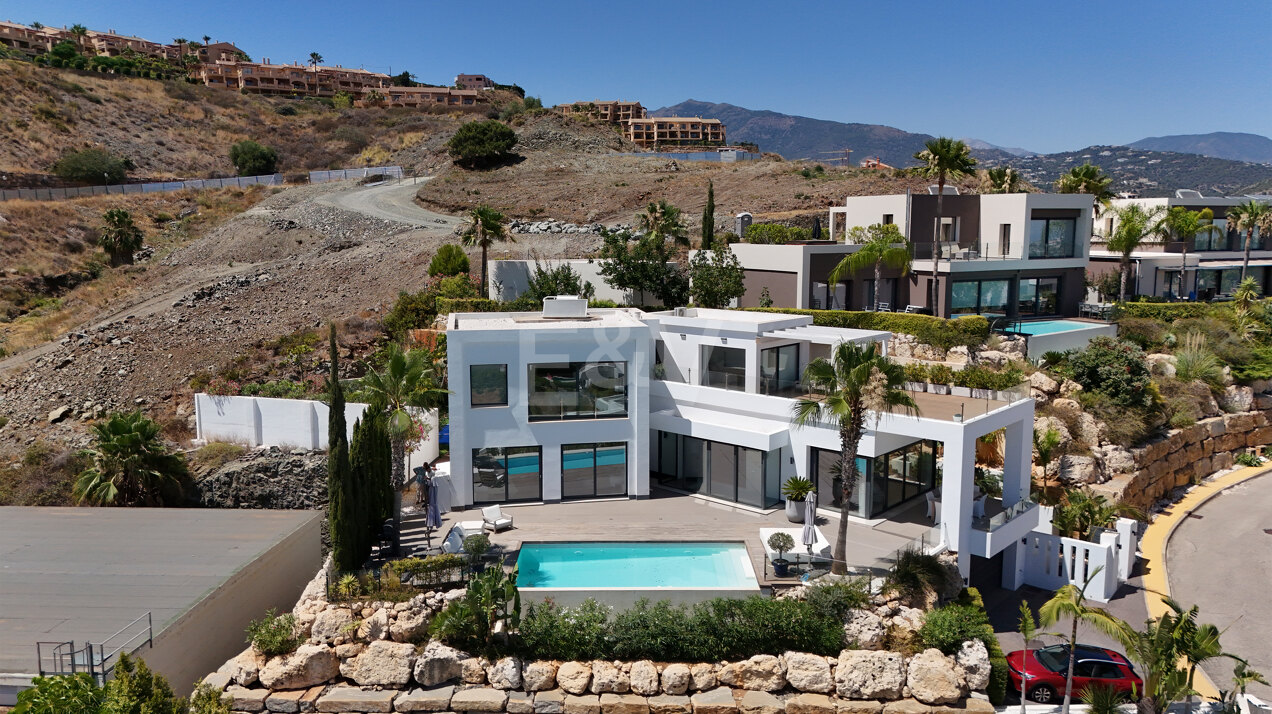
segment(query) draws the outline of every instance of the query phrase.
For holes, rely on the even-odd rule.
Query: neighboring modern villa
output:
[[[686,308],[649,314],[632,308],[589,309],[584,299],[560,297],[545,300],[543,313],[456,313],[447,320],[452,488],[456,508],[498,503],[647,498],[656,487],[757,512],[779,507],[782,482],[799,475],[815,482],[825,515],[838,517],[836,477],[831,468],[841,447],[835,425],[798,428],[790,422],[804,366],[842,341],[886,345],[891,333],[812,326],[811,316]],[[937,503],[939,540],[958,553],[959,569],[966,578],[974,567],[1000,568],[1003,585],[1014,589],[1024,582],[1027,537],[1032,531],[1050,533],[1049,511],[1029,502],[1034,404],[1025,390],[954,395],[915,391],[920,415],[884,414],[868,422],[857,465],[863,476],[849,508],[854,520],[875,524]],[[977,501],[974,483],[976,439],[1003,428],[1006,438],[1002,501]]]

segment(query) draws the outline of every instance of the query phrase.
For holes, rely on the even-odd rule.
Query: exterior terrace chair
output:
[[[513,518],[503,515],[499,505],[496,504],[482,508],[484,528],[496,532],[514,527],[513,526]]]

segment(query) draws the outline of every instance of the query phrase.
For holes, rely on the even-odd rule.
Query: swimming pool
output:
[[[1058,319],[1044,320],[1018,321],[1008,331],[1031,336],[1051,334],[1104,327],[1104,324],[1072,320]]]
[[[1039,361],[1044,354],[1051,351],[1060,352],[1085,349],[1091,339],[1101,336],[1117,337],[1117,324],[1061,319],[1047,319],[1014,322],[1005,332],[1025,335],[1027,342],[1027,355],[1030,360]]]
[[[590,596],[613,605],[629,605],[644,596],[653,600],[668,599],[678,602],[694,602],[721,596],[743,596],[758,593],[758,583],[746,548],[742,543],[720,542],[558,542],[522,544],[517,560],[519,588],[526,599],[550,599],[559,604],[576,604]]]

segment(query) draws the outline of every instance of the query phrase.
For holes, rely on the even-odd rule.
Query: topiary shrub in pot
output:
[[[795,545],[793,538],[789,534],[782,532],[772,533],[768,539],[767,544],[770,548],[778,552],[778,558],[773,560],[772,563],[776,577],[788,577],[790,562],[783,557],[785,553],[793,549]]]

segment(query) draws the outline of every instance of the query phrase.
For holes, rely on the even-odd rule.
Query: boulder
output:
[[[414,677],[417,682],[425,687],[435,687],[449,681],[459,679],[462,674],[461,662],[469,658],[467,654],[436,641],[430,641],[416,660],[414,670]]]
[[[342,676],[362,686],[394,687],[401,688],[411,681],[413,667],[416,657],[413,645],[406,643],[397,643],[381,640],[370,643],[362,653],[353,658],[342,663],[339,669]]]
[[[49,424],[57,423],[63,420],[70,414],[71,410],[70,406],[63,405],[55,408],[48,413],[47,420]]]
[[[534,714],[534,709],[533,694],[525,692],[513,690],[508,692],[508,697],[505,707],[506,714]]]
[[[222,700],[227,702],[233,710],[244,712],[259,712],[265,710],[265,702],[270,692],[268,689],[250,689],[236,685],[230,685],[222,696]]]
[[[1076,434],[1073,435],[1077,442],[1085,446],[1089,449],[1093,449],[1099,446],[1101,438],[1102,430],[1099,423],[1093,415],[1083,412],[1078,418],[1076,426]]]
[[[470,657],[460,662],[462,681],[467,684],[484,684],[486,681],[486,669],[490,663],[485,657],[478,658]]]
[[[275,692],[270,692],[265,701],[265,710],[269,712],[277,712],[289,714],[301,711],[301,701],[310,690],[284,690]]]
[[[911,698],[905,698],[900,700],[885,702],[882,708],[882,714],[932,714],[933,708],[928,705]]]
[[[986,366],[1000,368],[1009,364],[1012,360],[1013,356],[997,350],[985,350],[977,353],[976,358],[977,363]]]
[[[970,350],[965,346],[959,345],[944,351],[935,346],[922,343],[918,343],[915,348],[915,356],[920,359],[930,361],[943,361],[953,365],[967,365],[970,360]]]
[[[599,698],[597,695],[589,694],[583,695],[566,695],[564,703],[564,714],[601,714]]]
[[[520,660],[514,657],[503,657],[486,667],[486,674],[489,685],[497,689],[506,690],[520,689],[522,685],[522,664]]]
[[[1227,412],[1246,412],[1252,410],[1254,405],[1254,392],[1252,388],[1247,386],[1229,385],[1224,390],[1219,400],[1219,404]]]
[[[963,677],[968,689],[975,691],[983,691],[989,685],[991,666],[988,652],[984,644],[979,640],[965,641],[956,656],[956,662],[963,672]]]
[[[680,662],[666,665],[661,674],[661,688],[664,693],[670,695],[683,695],[688,691],[691,681],[691,675],[689,666]]]
[[[444,686],[435,688],[415,689],[398,695],[394,702],[394,712],[443,712],[449,710],[450,700],[455,690],[454,686]]]
[[[1035,417],[1034,424],[1034,429],[1035,433],[1041,435],[1046,433],[1050,429],[1055,430],[1059,437],[1059,442],[1057,446],[1057,451],[1061,450],[1066,444],[1071,443],[1072,438],[1066,425],[1063,421],[1056,417],[1052,416]]]
[[[690,668],[691,680],[691,686],[696,691],[704,691],[716,688],[718,681],[715,668],[712,664],[699,663],[694,665]]]
[[[1060,387],[1059,396],[1072,399],[1080,392],[1083,391],[1082,385],[1070,379],[1065,379]]]
[[[563,714],[564,710],[565,695],[563,690],[556,689],[535,692],[534,701],[534,710],[535,714]]]
[[[357,638],[366,641],[373,641],[382,639],[387,636],[389,628],[389,620],[387,611],[383,607],[374,612],[371,616],[366,618],[359,626],[356,633]]]
[[[786,702],[786,714],[836,714],[836,702],[826,695],[813,693],[802,693],[790,698]]]
[[[936,648],[929,648],[911,658],[908,668],[906,683],[912,697],[925,704],[944,704],[956,702],[963,697],[965,682],[960,669],[954,658],[945,656]]]
[[[1058,398],[1052,401],[1051,406],[1052,411],[1066,421],[1072,421],[1077,419],[1083,412],[1080,404],[1075,400],[1067,398]]]
[[[1048,395],[1053,395],[1058,393],[1061,385],[1044,372],[1040,370],[1030,375],[1028,380],[1030,387]]]
[[[784,688],[786,683],[780,660],[772,655],[756,655],[746,660],[727,664],[721,667],[717,675],[721,684],[743,689],[765,691],[778,691]]]
[[[664,694],[647,699],[651,714],[691,714],[692,710],[691,700],[688,696]]]
[[[366,647],[365,643],[357,642],[347,642],[334,647],[336,654],[342,661],[359,655]]]
[[[333,649],[325,645],[303,644],[295,652],[270,659],[259,674],[260,684],[269,689],[297,689],[310,687],[325,683],[340,675],[340,662]]]
[[[1129,473],[1133,472],[1136,467],[1134,458],[1130,451],[1124,447],[1116,445],[1107,445],[1102,447],[1096,452],[1103,465],[1104,472],[1111,475]]]
[[[839,697],[847,699],[895,699],[899,697],[906,682],[906,670],[903,656],[897,652],[881,651],[844,650],[840,653],[835,671],[836,691]]]
[[[633,694],[624,694],[607,693],[600,695],[599,702],[602,714],[649,714],[650,710],[645,697]]]
[[[802,692],[826,693],[833,691],[835,687],[827,657],[812,654],[796,652],[786,652],[782,657],[786,678],[791,687]]]
[[[696,693],[691,698],[692,705],[694,714],[737,714],[737,705],[732,690],[727,687],[719,687],[711,690]]]
[[[432,613],[428,610],[421,610],[412,614],[400,613],[397,618],[390,623],[389,630],[389,637],[396,642],[421,642],[427,640],[428,630],[432,620]]]
[[[259,671],[265,666],[267,658],[252,647],[249,647],[238,655],[228,661],[219,668],[218,672],[229,676],[233,683],[247,688],[259,680]]]
[[[558,668],[556,676],[557,684],[568,693],[574,695],[583,695],[589,688],[593,670],[589,664],[574,661],[564,663]]]
[[[629,673],[630,687],[631,691],[638,695],[647,696],[657,695],[661,692],[659,673],[656,666],[651,661],[643,660],[632,663]]]
[[[558,666],[555,662],[547,661],[535,661],[525,664],[522,673],[522,679],[526,692],[537,692],[553,689],[556,685],[556,681]]]
[[[1102,473],[1094,457],[1063,454],[1058,461],[1059,465],[1059,480],[1063,483],[1074,485],[1101,483],[1107,480],[1107,476]]]
[[[876,650],[882,647],[886,633],[886,628],[881,617],[873,612],[866,610],[857,609],[849,612],[844,622],[845,642],[854,643],[861,649],[868,650]]]
[[[890,620],[891,625],[902,630],[917,633],[923,625],[924,619],[924,610],[918,608],[901,605],[897,610]]]
[[[592,663],[592,681],[590,690],[593,694],[612,693],[625,693],[630,691],[630,680],[628,675],[615,663],[596,661]]]
[[[390,712],[393,708],[393,701],[399,692],[392,690],[366,690],[354,687],[338,686],[331,689],[317,699],[316,712],[351,712]]]
[[[352,610],[345,608],[329,608],[316,613],[310,633],[310,642],[321,644],[331,643],[335,638],[343,636],[348,633],[348,628],[354,621]]]
[[[507,692],[500,690],[480,687],[458,690],[451,696],[450,709],[456,712],[503,712],[507,698]]]
[[[783,714],[785,709],[783,702],[769,692],[752,690],[744,693],[738,700],[738,707],[741,714]]]
[[[1177,359],[1174,355],[1159,353],[1155,353],[1146,355],[1145,360],[1151,374],[1172,378],[1176,376],[1176,371]]]

